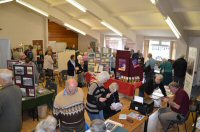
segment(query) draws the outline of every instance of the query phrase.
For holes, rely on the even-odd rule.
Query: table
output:
[[[53,102],[54,92],[46,89],[46,91],[44,93],[40,94],[37,93],[36,96],[36,98],[32,97],[23,97],[22,100],[22,112],[28,110],[33,109],[37,109],[37,105],[38,106],[46,104],[52,104],[53,106]],[[33,112],[33,119],[34,121],[34,117],[35,117]],[[38,117],[37,118],[38,120]]]
[[[192,132],[195,132],[196,129],[197,119],[200,113],[200,96],[197,97],[197,102],[196,115],[194,124],[194,128],[193,128]]]
[[[139,113],[136,111],[127,109],[123,109],[122,111],[111,117],[109,119],[114,121],[117,122],[118,122],[124,125],[124,128],[128,130],[128,132],[143,132],[144,128],[145,121],[149,118],[146,116],[141,120],[133,119],[134,121],[135,122],[131,123],[126,120],[123,120],[119,119],[119,115],[121,114],[125,114],[127,115],[132,112],[134,112]]]
[[[113,78],[109,79],[105,84],[104,82],[104,87],[107,88],[108,88],[111,83],[116,82],[119,86],[119,91],[118,89],[119,93],[121,93],[128,96],[132,96],[133,98],[136,89],[141,87],[142,83],[143,82],[136,82],[133,84],[126,82],[120,81],[122,80],[112,79]]]

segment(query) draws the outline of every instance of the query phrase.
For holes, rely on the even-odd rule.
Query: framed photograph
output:
[[[26,96],[26,88],[20,88],[21,92],[22,90],[22,95],[23,97]]]
[[[94,59],[89,59],[89,63],[94,63]]]
[[[7,68],[11,70],[13,70],[13,65],[19,63],[19,61],[17,60],[7,60]]]
[[[124,59],[119,59],[119,65],[118,70],[123,71],[127,70],[126,69],[126,60]]]
[[[14,66],[14,73],[17,75],[24,75],[24,67],[22,66]]]
[[[27,74],[32,75],[33,73],[33,67],[27,67]]]
[[[95,57],[95,53],[89,53],[88,58],[94,58]]]
[[[15,80],[16,84],[21,84],[21,76],[15,76]]]
[[[34,97],[35,95],[35,90],[33,89],[28,89],[29,93],[29,96]]]
[[[100,58],[100,54],[98,53],[96,53],[95,56],[96,58]]]
[[[23,85],[26,86],[33,86],[33,78],[25,77],[23,77]]]

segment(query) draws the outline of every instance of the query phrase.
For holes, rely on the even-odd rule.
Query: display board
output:
[[[12,70],[13,70],[13,66],[14,64],[18,64],[19,62],[19,60],[7,60],[7,69]]]
[[[116,59],[116,70],[120,75],[127,76],[128,78],[129,74],[129,72],[130,64],[129,66],[131,56],[130,51],[127,51],[117,50]]]
[[[72,55],[75,55],[75,50],[66,50],[65,52],[61,52],[57,53],[58,66],[58,70],[59,72],[63,70],[67,70],[68,69],[67,64],[70,59],[71,54]]]
[[[189,97],[191,95],[192,85],[193,85],[194,73],[195,69],[194,71],[196,65],[197,57],[196,59],[197,55],[197,48],[191,47],[189,47],[189,51],[187,65],[187,69],[185,79],[184,86],[184,90],[188,93]]]
[[[32,97],[36,97],[35,80],[34,71],[35,73],[33,66],[31,65],[20,64],[16,65],[17,64],[13,65],[14,81],[15,84],[19,86],[22,92],[22,95],[25,96]]]
[[[93,72],[109,71],[108,72],[110,71],[110,54],[108,53],[89,53],[88,56],[88,71]]]
[[[46,46],[51,46],[54,53],[55,52],[61,52],[65,51],[67,43],[65,42],[59,42],[53,41],[49,41],[48,45]]]

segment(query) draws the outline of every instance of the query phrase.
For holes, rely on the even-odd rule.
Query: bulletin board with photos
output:
[[[104,47],[103,49],[102,47],[101,51],[100,49],[101,53],[98,52],[94,53],[89,53],[88,56],[88,70],[91,72],[95,72],[108,71],[109,73],[110,69],[110,57],[111,53],[110,55],[111,50]]]
[[[15,84],[19,86],[22,92],[23,96],[34,97],[36,97],[35,83],[34,74],[34,69],[32,65],[13,65],[14,80]]]
[[[13,66],[14,64],[18,64],[19,62],[19,60],[7,60],[7,69],[12,70],[13,70]]]

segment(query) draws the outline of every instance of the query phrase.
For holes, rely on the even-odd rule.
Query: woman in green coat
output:
[[[163,61],[160,65],[159,67],[161,71],[161,73],[162,73],[164,78],[163,83],[165,85],[167,85],[172,82],[172,72],[173,68],[171,62],[169,60],[163,59]]]

